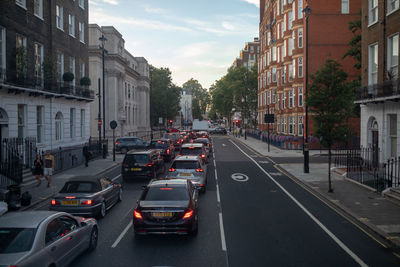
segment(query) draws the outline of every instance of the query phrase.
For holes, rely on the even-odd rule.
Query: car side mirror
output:
[[[87,226],[87,223],[85,221],[81,221],[83,222],[80,222],[80,226],[83,227]]]

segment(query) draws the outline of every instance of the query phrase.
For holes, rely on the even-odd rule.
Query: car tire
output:
[[[96,249],[98,241],[98,231],[97,227],[93,227],[92,231],[91,231],[89,243],[88,251],[94,251],[92,250]]]
[[[126,154],[128,151],[128,149],[124,147],[122,148],[120,149],[122,150],[120,150],[122,154]]]
[[[106,207],[105,202],[102,202],[98,216],[100,218],[104,218],[106,214]]]
[[[118,194],[118,202],[121,202],[122,200],[122,188],[120,188]]]
[[[191,236],[196,236],[198,233],[198,220],[197,218],[195,223],[194,229],[191,230],[190,233]],[[197,217],[197,215],[195,216]]]

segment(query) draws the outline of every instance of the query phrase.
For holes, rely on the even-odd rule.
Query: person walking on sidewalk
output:
[[[88,143],[85,143],[85,144],[83,148],[83,155],[85,159],[85,166],[88,167],[88,163],[91,155],[92,155],[91,151],[89,151]]]
[[[43,162],[40,154],[37,154],[36,158],[34,162],[33,170],[33,174],[37,180],[38,183],[37,186],[40,186],[41,182],[41,177],[43,174]]]
[[[240,126],[239,131],[239,139],[242,135],[242,128]]]
[[[47,149],[46,154],[44,157],[44,175],[48,183],[47,187],[50,187],[52,182],[52,175],[54,171],[54,165],[55,163],[54,156],[50,154],[50,150],[48,150]]]

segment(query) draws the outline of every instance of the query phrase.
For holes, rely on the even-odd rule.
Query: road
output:
[[[269,159],[260,156],[230,137],[213,137],[214,159],[210,160],[208,171],[208,186],[206,194],[200,194],[199,203],[199,232],[197,237],[177,236],[147,236],[136,239],[131,226],[132,211],[141,192],[141,187],[149,181],[144,179],[124,184],[123,200],[110,210],[104,219],[99,220],[99,243],[95,252],[82,254],[70,265],[73,266],[240,266],[400,266],[400,260],[390,251],[331,208],[327,206],[311,193],[277,170]],[[117,168],[105,173],[110,177],[118,177],[121,169]],[[38,208],[47,209],[47,205]]]

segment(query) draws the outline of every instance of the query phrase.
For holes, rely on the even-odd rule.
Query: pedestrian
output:
[[[44,171],[43,173],[47,181],[48,182],[47,187],[50,187],[52,182],[52,175],[54,171],[55,160],[53,154],[52,156],[49,149],[48,151],[47,149],[46,154],[44,157]]]
[[[239,139],[242,135],[242,128],[240,126],[239,131]]]
[[[89,152],[88,142],[87,144],[86,142],[83,148],[83,155],[85,159],[85,166],[88,167],[88,163],[91,155],[92,154],[90,150]]]
[[[41,158],[41,155],[38,153],[34,162],[33,169],[33,174],[37,180],[37,186],[40,186],[41,184],[41,177],[43,174],[43,162]]]
[[[237,137],[237,129],[235,127],[234,129],[233,133],[234,131],[234,136]]]

